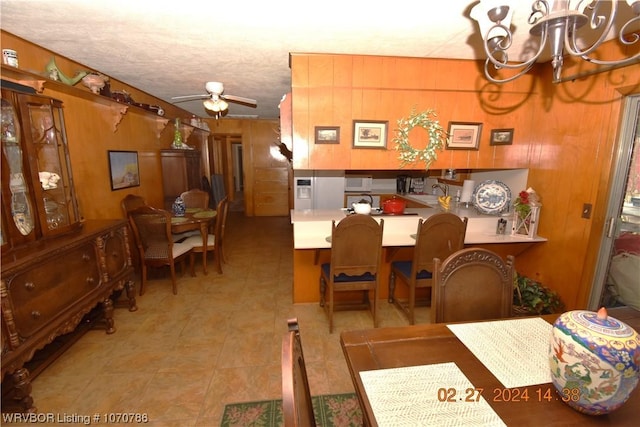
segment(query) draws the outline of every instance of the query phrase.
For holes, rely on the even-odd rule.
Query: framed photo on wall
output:
[[[137,151],[108,151],[109,169],[110,173],[111,191],[139,186],[140,184],[138,157]]]
[[[514,129],[510,128],[511,129],[492,129],[491,132],[490,145],[510,145],[513,143]]]
[[[353,120],[353,148],[386,148],[388,124],[388,121],[379,121],[357,120]]]
[[[340,140],[340,127],[320,126],[315,126],[315,144],[339,144]]]
[[[448,135],[449,133],[449,140],[446,149],[459,149],[478,150],[482,128],[482,123],[466,122],[449,122]]]

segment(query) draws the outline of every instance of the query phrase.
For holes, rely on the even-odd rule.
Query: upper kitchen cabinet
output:
[[[3,211],[2,238],[3,248],[13,248],[32,241],[65,233],[80,227],[80,217],[74,188],[66,136],[62,103],[52,98],[2,89],[1,93],[2,103],[1,135],[2,153],[2,207]]]

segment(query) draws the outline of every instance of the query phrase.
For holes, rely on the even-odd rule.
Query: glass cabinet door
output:
[[[32,204],[28,183],[29,171],[25,169],[24,155],[21,142],[22,135],[19,121],[14,107],[11,101],[4,98],[4,92],[1,101],[0,137],[2,148],[2,202],[5,208],[5,213],[3,217],[1,242],[3,246],[7,243],[18,244],[35,239],[35,214]]]
[[[79,223],[79,214],[74,189],[68,150],[61,102],[53,99],[27,95],[18,95],[22,115],[25,120],[26,149],[30,154],[32,177],[43,235],[56,234],[68,230]]]

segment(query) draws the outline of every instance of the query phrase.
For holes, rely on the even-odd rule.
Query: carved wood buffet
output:
[[[87,313],[97,305],[101,305],[108,335],[115,332],[111,295],[116,291],[125,289],[129,300],[129,311],[136,311],[135,290],[131,278],[133,273],[126,220],[95,220],[84,223],[80,231],[49,240],[40,241],[13,254],[11,261],[3,259],[0,291],[2,312],[2,379],[7,374],[12,376],[13,389],[8,403],[3,397],[3,404],[11,403],[25,411],[33,410],[33,401],[30,395],[31,388],[29,371],[23,366],[33,357],[35,352],[59,336],[73,331]]]

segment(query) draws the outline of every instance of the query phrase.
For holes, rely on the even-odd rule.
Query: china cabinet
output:
[[[202,182],[201,153],[197,150],[175,149],[160,150],[162,169],[164,199],[164,205],[165,209],[170,210],[175,199],[182,193],[191,189],[202,189]]]
[[[115,332],[113,317],[113,299],[122,289],[127,291],[129,311],[136,311],[135,292],[131,278],[133,273],[126,220],[83,220],[78,209],[65,130],[63,107],[61,101],[31,93],[24,93],[2,88],[0,140],[1,146],[1,230],[0,235],[2,266],[0,287],[2,350],[2,396],[3,410],[35,411],[31,395],[30,372],[25,366],[36,353],[58,337],[73,332],[87,314],[99,305],[107,334]]]

